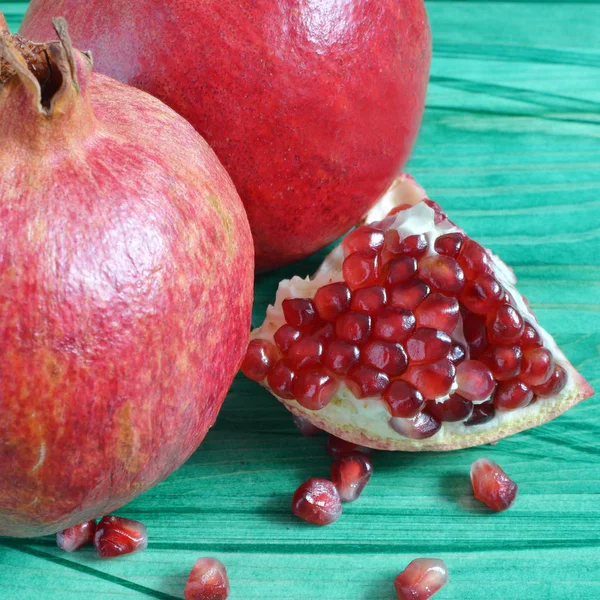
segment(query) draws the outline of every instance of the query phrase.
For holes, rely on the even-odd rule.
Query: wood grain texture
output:
[[[287,412],[257,385],[238,377],[218,421],[201,448],[180,471],[120,511],[120,515],[141,520],[149,527],[150,545],[146,553],[102,562],[89,548],[69,556],[56,548],[52,539],[0,541],[0,598],[23,600],[46,598],[180,598],[188,572],[198,556],[215,555],[227,565],[232,583],[232,600],[392,600],[392,578],[413,558],[426,555],[444,558],[450,570],[450,584],[435,597],[441,600],[596,600],[600,596],[600,401],[596,396],[549,424],[486,447],[445,454],[375,454],[375,475],[358,503],[346,506],[341,520],[327,528],[314,528],[293,518],[289,507],[292,491],[308,476],[327,476],[329,465],[321,438],[304,439],[297,434]],[[515,268],[523,293],[530,299],[539,319],[596,389],[600,382],[600,3],[515,2],[511,3],[435,1],[428,4],[434,39],[434,61],[423,128],[409,170],[468,232],[483,241]],[[507,513],[494,515],[472,498],[468,476],[470,463],[483,455],[499,462],[521,487],[517,503]],[[323,254],[258,279],[254,321],[259,324],[282,276],[313,273]],[[18,25],[25,3],[0,3],[12,28]]]

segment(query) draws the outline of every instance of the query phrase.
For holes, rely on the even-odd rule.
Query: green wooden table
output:
[[[392,579],[415,556],[437,556],[447,561],[452,582],[435,597],[441,600],[600,600],[600,398],[591,399],[550,424],[489,446],[447,454],[378,453],[374,458],[375,475],[359,501],[345,507],[343,518],[330,527],[316,528],[294,519],[289,508],[292,491],[309,476],[327,476],[330,462],[323,449],[324,438],[303,439],[295,430],[288,413],[256,385],[240,377],[235,382],[218,421],[199,450],[179,472],[120,511],[121,515],[143,521],[149,528],[150,548],[141,554],[103,562],[89,548],[72,555],[57,550],[53,539],[0,540],[0,598],[9,600],[143,598],[180,599],[188,572],[198,556],[215,555],[229,567],[233,600],[392,600]],[[434,60],[424,125],[408,169],[468,232],[480,239],[514,266],[523,292],[530,300],[542,324],[556,337],[573,363],[597,389],[600,384],[600,4],[593,2],[465,2],[428,1],[434,40]],[[468,473],[471,462],[482,455],[498,461],[521,486],[516,506],[504,514],[492,514],[471,497]],[[259,323],[281,277],[291,273],[310,274],[324,253],[258,280],[254,323]],[[27,3],[0,3],[11,27],[16,30]]]

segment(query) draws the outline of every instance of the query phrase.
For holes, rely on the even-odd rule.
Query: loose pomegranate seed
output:
[[[403,381],[393,381],[383,395],[383,397],[389,408],[392,417],[411,418],[417,415],[426,404],[421,393],[414,387]]]
[[[323,344],[316,340],[309,338],[303,338],[292,344],[288,352],[287,358],[290,366],[294,370],[306,367],[315,366],[321,363],[323,356]]]
[[[329,433],[326,444],[326,451],[332,458],[337,459],[358,452],[365,454],[371,453],[371,449],[345,440]]]
[[[56,534],[56,542],[58,547],[67,552],[72,552],[86,545],[93,543],[94,536],[96,529],[96,523],[94,519],[64,530]]]
[[[396,377],[405,372],[408,362],[406,353],[401,344],[376,340],[373,340],[366,343],[363,347],[361,353],[361,362],[366,365],[383,372],[391,377]]]
[[[472,464],[470,474],[475,498],[486,504],[491,509],[498,512],[505,510],[511,506],[515,500],[517,495],[518,487],[506,474],[498,464],[485,458],[481,458]]]
[[[225,567],[221,562],[214,558],[202,558],[197,560],[188,578],[184,591],[184,596],[185,600],[225,600],[229,597],[230,587],[227,572]]]
[[[469,347],[469,352],[471,357],[477,359],[485,351],[488,346],[487,332],[484,318],[480,316],[472,314],[469,314],[465,319],[463,325],[463,332],[467,343]]]
[[[568,377],[566,370],[559,365],[556,365],[548,381],[541,385],[534,387],[533,390],[536,396],[543,398],[558,394],[566,385]]]
[[[525,321],[524,331],[520,341],[520,344],[524,350],[529,348],[536,347],[541,347],[543,344],[541,337],[538,332],[536,328],[529,322]]]
[[[352,366],[359,362],[360,352],[357,346],[344,341],[335,339],[328,343],[325,350],[323,361],[324,365],[338,375],[345,375]]]
[[[350,306],[351,294],[350,289],[344,283],[336,282],[322,287],[317,290],[314,299],[314,303],[318,314],[321,319],[328,321],[335,321],[337,317],[348,310]]]
[[[385,265],[384,270],[385,281],[388,288],[396,284],[404,282],[413,277],[417,270],[417,262],[415,258],[410,256],[401,256],[391,260]]]
[[[321,343],[324,344],[331,339],[335,337],[335,327],[333,323],[321,321],[320,319],[309,331],[308,337]]]
[[[405,308],[413,311],[430,293],[430,288],[424,283],[417,279],[412,279],[406,282],[398,284],[390,288],[389,293],[389,302],[392,306]]]
[[[432,363],[416,365],[410,365],[402,377],[406,381],[418,389],[426,400],[432,400],[442,397],[448,394],[453,383],[456,370],[453,364],[445,358]]]
[[[473,401],[483,400],[489,397],[493,391],[495,386],[495,382],[492,374],[488,367],[483,363],[477,360],[465,360],[456,367],[456,374],[457,392],[466,399]]]
[[[426,328],[418,328],[406,342],[406,350],[411,363],[417,364],[428,362],[433,362],[446,357],[452,346],[452,339],[445,333],[436,329]]]
[[[242,372],[250,379],[256,381],[263,381],[277,357],[277,351],[274,345],[265,340],[259,339],[250,340],[246,354],[241,366]]]
[[[479,404],[473,404],[473,411],[471,415],[464,423],[465,426],[472,426],[484,424],[494,418],[495,414],[495,410],[493,402],[487,402]]]
[[[292,502],[292,510],[295,515],[304,520],[314,524],[322,526],[330,524],[336,521],[341,515],[342,511],[342,507],[338,491],[334,484],[330,481],[324,479],[312,478],[305,482],[298,488],[294,494]]]
[[[452,344],[452,346],[446,358],[456,365],[460,362],[466,358],[466,351],[464,347],[460,344]]]
[[[498,308],[496,312],[491,314],[487,323],[487,335],[489,343],[501,345],[510,345],[518,341],[522,336],[524,329],[524,323],[522,317],[514,307],[504,304]]]
[[[293,421],[296,426],[302,435],[306,437],[311,437],[323,433],[323,430],[317,427],[313,424],[307,419],[301,416],[293,415]]]
[[[519,346],[490,346],[480,355],[480,360],[489,367],[494,378],[499,381],[504,381],[516,378],[520,374],[522,364],[523,352]]]
[[[462,233],[450,233],[439,236],[436,240],[434,246],[435,251],[439,254],[449,256],[455,258],[458,256],[465,237]]]
[[[146,527],[138,521],[118,517],[110,515],[102,518],[98,524],[96,530],[94,537],[94,545],[99,555],[103,558],[114,557],[143,550],[146,548],[148,543]]]
[[[412,418],[400,418],[394,417],[389,420],[389,426],[402,436],[412,439],[425,439],[433,436],[441,429],[441,423],[437,419],[425,412],[421,412]]]
[[[453,394],[443,402],[427,401],[425,411],[439,421],[448,422],[454,422],[463,421],[471,416],[473,409],[473,403],[458,394]]]
[[[283,399],[293,399],[294,395],[292,391],[292,384],[294,377],[294,371],[289,361],[282,359],[277,362],[270,370],[267,376],[267,383],[274,394]]]
[[[363,454],[359,453],[355,453],[337,459],[331,466],[331,479],[337,489],[342,502],[354,502],[361,494],[371,477],[373,469],[371,460]]]
[[[369,250],[356,252],[350,255],[344,260],[342,268],[344,280],[351,290],[372,286],[377,284],[381,273],[381,267],[380,256],[374,251]]]
[[[446,296],[439,293],[432,293],[422,301],[415,311],[417,326],[438,329],[450,335],[456,327],[458,323],[460,315],[459,310],[459,304],[456,298]]]
[[[542,385],[548,381],[554,370],[554,361],[551,353],[546,348],[529,348],[523,352],[523,360],[521,373],[519,378],[529,386],[537,386]]]
[[[369,250],[373,250],[378,251],[382,249],[384,244],[384,235],[380,229],[367,225],[358,227],[344,237],[342,244],[343,249],[346,256],[358,251]]]
[[[419,262],[418,268],[419,278],[433,289],[440,292],[450,294],[458,294],[463,288],[465,284],[465,279],[463,271],[456,260],[451,257],[440,255],[423,257]]]
[[[374,320],[373,329],[373,337],[380,340],[394,342],[402,342],[410,336],[416,327],[415,315],[407,309],[388,306],[381,310]]]
[[[297,402],[304,407],[311,410],[319,410],[325,407],[333,398],[339,386],[339,382],[332,377],[328,372],[322,369],[314,368],[308,368],[297,372],[292,382],[292,393]]]
[[[342,340],[358,344],[365,342],[369,337],[371,330],[371,316],[354,311],[350,311],[340,316],[336,321],[335,328],[337,337]]]
[[[401,574],[396,577],[394,584],[397,596],[399,600],[427,600],[440,590],[448,581],[448,572],[445,564],[441,559],[424,558],[420,558],[412,561]]]
[[[274,339],[275,343],[280,350],[285,353],[287,352],[292,344],[300,339],[302,335],[299,329],[297,329],[288,324],[284,324],[274,333]]]
[[[468,309],[476,314],[485,315],[498,309],[502,303],[504,298],[504,290],[500,283],[492,275],[484,274],[479,274],[476,278],[468,281],[465,286],[460,295],[460,302]]]
[[[482,273],[493,274],[492,266],[492,262],[488,254],[484,248],[472,239],[466,239],[463,243],[462,247],[460,251],[458,261],[468,279],[472,279]]]
[[[381,395],[387,388],[390,382],[387,375],[373,368],[363,365],[356,365],[349,370],[345,384],[356,398],[361,398]]]
[[[512,410],[529,405],[533,399],[533,393],[527,385],[521,381],[517,380],[499,382],[494,397],[494,405],[497,410]]]
[[[429,199],[426,199],[422,201],[428,206],[433,209],[435,214],[434,219],[434,223],[437,224],[447,218],[439,204],[434,201]]]
[[[305,298],[290,298],[283,300],[282,305],[283,312],[287,323],[294,327],[302,329],[306,328],[314,324],[318,317],[315,306],[312,300]]]
[[[371,315],[375,314],[385,306],[387,299],[387,293],[385,288],[380,286],[370,286],[372,287],[363,288],[356,290],[352,297],[350,308],[354,311],[366,313]]]
[[[409,255],[418,258],[426,254],[428,247],[427,237],[423,234],[419,234],[411,235],[401,239],[399,231],[391,229],[385,232],[385,242],[383,252],[383,258],[385,262],[394,256],[403,255]]]

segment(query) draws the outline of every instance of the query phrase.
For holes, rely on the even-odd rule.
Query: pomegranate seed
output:
[[[312,478],[305,482],[298,488],[294,494],[292,502],[292,510],[295,515],[300,518],[311,523],[322,526],[330,524],[336,521],[341,515],[342,511],[342,507],[338,491],[332,482],[324,479]]]
[[[391,377],[396,377],[405,372],[408,362],[406,353],[402,345],[396,343],[373,340],[366,343],[362,349],[361,354],[361,363],[379,370]]]
[[[315,306],[312,300],[305,298],[289,298],[282,301],[282,306],[283,312],[287,323],[294,327],[302,329],[306,328],[314,324],[317,319],[317,315]]]
[[[556,365],[549,379],[543,384],[533,388],[533,392],[538,396],[543,398],[558,394],[566,385],[568,377],[566,370],[559,365]]]
[[[385,242],[383,252],[383,258],[385,262],[394,256],[403,255],[408,255],[417,258],[421,257],[427,252],[428,246],[427,237],[423,234],[417,234],[408,236],[402,239],[398,231],[390,228],[385,234]]]
[[[339,386],[339,382],[334,379],[328,372],[322,369],[311,368],[298,371],[295,376],[292,382],[292,392],[294,397],[299,404],[304,407],[311,410],[319,410],[325,407],[333,398]]]
[[[385,232],[395,223],[396,219],[395,214],[390,214],[383,219],[383,220],[375,222],[370,223],[370,226],[378,230]]]
[[[470,474],[475,498],[487,505],[491,509],[498,512],[505,510],[511,506],[515,500],[517,495],[518,487],[506,474],[498,464],[485,458],[480,458],[472,464]]]
[[[389,289],[390,303],[392,306],[405,308],[413,311],[430,293],[430,288],[424,283],[417,279],[412,279],[406,282],[398,284]]]
[[[326,445],[326,452],[335,459],[349,455],[358,452],[365,454],[371,453],[371,449],[345,440],[332,434],[329,434]]]
[[[321,363],[323,355],[323,344],[315,339],[305,338],[297,341],[292,344],[288,352],[287,358],[292,369],[295,370],[305,367],[315,366]]]
[[[471,415],[464,423],[465,426],[473,426],[486,423],[495,417],[495,410],[493,402],[484,402],[486,403],[476,404],[473,405],[473,411]]]
[[[485,364],[476,360],[465,360],[456,367],[456,374],[457,392],[462,396],[468,400],[475,401],[483,400],[489,397],[492,393],[495,386],[495,382],[491,372]]]
[[[351,367],[359,361],[360,356],[360,352],[358,347],[342,340],[333,340],[326,346],[323,361],[324,365],[338,375],[345,375]]]
[[[293,421],[296,426],[300,432],[304,437],[311,437],[323,433],[323,430],[322,430],[313,424],[307,419],[301,416],[293,415]]]
[[[94,537],[94,545],[99,555],[103,558],[114,557],[139,551],[146,549],[148,543],[146,527],[138,521],[118,517],[110,515],[102,518],[98,524],[96,530]]]
[[[520,344],[524,350],[529,348],[536,347],[541,347],[543,344],[541,337],[536,328],[529,322],[525,321],[524,331],[520,341]]]
[[[523,354],[523,360],[521,373],[519,378],[525,383],[530,386],[536,386],[545,384],[551,376],[554,370],[554,361],[551,353],[546,348],[528,348]]]
[[[404,282],[410,279],[417,272],[417,262],[415,258],[410,256],[400,256],[389,261],[384,268],[384,273],[386,286],[390,287],[396,284]]]
[[[530,404],[533,398],[533,393],[527,385],[521,381],[517,380],[504,381],[499,383],[494,396],[494,405],[497,410],[512,410],[526,406]]]
[[[321,319],[328,321],[335,321],[337,317],[348,310],[350,306],[351,294],[350,289],[344,283],[338,282],[321,287],[317,291],[314,298],[314,302],[317,312]]]
[[[383,397],[389,408],[392,417],[411,418],[417,415],[421,410],[425,404],[422,394],[414,387],[403,381],[393,381],[390,386],[385,392]]]
[[[294,399],[294,395],[292,391],[292,384],[294,377],[294,371],[288,360],[279,360],[270,370],[267,376],[267,383],[274,394],[283,399]]]
[[[197,560],[189,575],[184,591],[184,596],[185,600],[225,600],[229,597],[230,587],[227,572],[225,567],[221,562],[214,558],[202,558]]]
[[[445,357],[452,347],[452,339],[445,333],[436,329],[426,328],[418,328],[406,342],[406,348],[408,356],[411,362],[415,364],[429,362],[433,362]]]
[[[56,534],[56,542],[58,547],[67,552],[72,552],[86,545],[93,543],[94,536],[96,529],[96,523],[94,519],[64,530]]]
[[[442,397],[448,394],[452,385],[456,371],[454,365],[446,359],[442,359],[436,362],[418,365],[410,365],[402,378],[418,389],[426,400],[432,400]]]
[[[484,318],[473,314],[469,314],[464,321],[463,328],[465,339],[469,347],[469,352],[471,357],[477,359],[485,351],[488,346],[487,332]]]
[[[515,308],[509,305],[502,304],[495,313],[492,313],[488,319],[487,328],[487,333],[489,344],[509,345],[515,343],[521,338],[524,328],[524,323],[522,317]]]
[[[372,287],[362,288],[358,290],[353,294],[350,307],[354,311],[361,312],[373,315],[383,308],[385,306],[387,299],[387,293],[385,288],[380,286],[370,286]]]
[[[302,335],[300,331],[288,324],[284,324],[274,333],[274,340],[277,347],[286,354],[292,344],[300,339]]]
[[[428,206],[433,209],[435,214],[434,219],[434,224],[437,224],[447,218],[440,206],[440,205],[433,201],[434,200],[426,199],[422,201]]]
[[[474,279],[467,281],[459,299],[464,306],[475,314],[485,315],[498,309],[503,302],[504,294],[504,290],[499,282],[493,276],[486,274],[480,274]]]
[[[460,362],[466,358],[466,351],[464,347],[460,344],[453,344],[446,358],[456,365]]]
[[[389,384],[389,379],[387,375],[373,368],[363,365],[356,365],[350,369],[347,376],[346,385],[350,390],[354,397],[361,398],[381,395],[387,388]]]
[[[277,357],[277,351],[274,345],[265,340],[259,339],[252,339],[249,343],[241,368],[242,372],[250,379],[256,381],[263,381]]]
[[[434,246],[435,251],[439,254],[449,256],[455,258],[458,256],[465,237],[462,233],[450,233],[439,236],[436,240]]]
[[[448,581],[448,572],[445,564],[441,559],[424,558],[420,558],[412,561],[401,574],[396,577],[394,584],[396,593],[399,600],[427,600],[440,590]]]
[[[458,394],[453,394],[443,402],[427,401],[425,411],[439,421],[448,422],[454,422],[463,421],[470,417],[473,411],[473,403]]]
[[[344,260],[342,268],[344,280],[352,290],[372,286],[377,284],[380,276],[381,267],[380,262],[380,256],[374,251],[368,250],[356,252],[350,255]]]
[[[373,337],[381,340],[393,342],[401,342],[410,336],[415,329],[416,325],[415,317],[413,313],[407,309],[388,306],[381,310],[374,320],[373,331]]]
[[[371,330],[371,316],[359,312],[349,311],[338,318],[335,325],[336,334],[338,338],[345,341],[359,344],[365,342],[369,337]]]
[[[450,335],[458,324],[460,314],[458,301],[455,298],[446,296],[439,293],[432,293],[422,301],[415,311],[416,318],[418,327],[424,327],[438,329]]]
[[[489,346],[480,357],[481,361],[488,366],[491,371],[494,378],[499,381],[504,381],[516,378],[520,374],[522,364],[523,352],[519,346]]]
[[[437,419],[425,412],[421,412],[412,418],[402,418],[394,417],[389,420],[389,426],[402,436],[412,439],[425,439],[433,436],[440,430],[441,424]]]
[[[359,453],[355,453],[337,459],[331,466],[331,479],[337,489],[342,502],[352,502],[358,499],[371,477],[373,469],[371,460],[363,454]]]
[[[324,344],[329,340],[335,337],[335,328],[333,323],[328,322],[324,322],[319,320],[315,326],[315,327],[311,329],[309,335],[310,339],[317,341]]]
[[[378,251],[382,249],[384,244],[384,235],[381,230],[372,226],[366,225],[358,227],[344,237],[342,244],[343,249],[346,256],[358,251],[369,250],[373,250]]]
[[[451,257],[440,255],[423,257],[419,262],[418,268],[419,278],[433,289],[440,292],[452,294],[458,294],[463,288],[465,284],[465,279],[463,271],[456,260]]]
[[[468,279],[472,279],[482,273],[493,274],[491,260],[485,249],[475,241],[467,238],[464,242],[460,251],[458,261]]]

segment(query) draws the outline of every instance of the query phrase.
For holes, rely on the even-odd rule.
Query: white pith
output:
[[[386,404],[380,396],[356,399],[342,382],[333,400],[324,408],[318,411],[305,409],[295,401],[278,398],[292,413],[305,417],[317,426],[347,440],[377,448],[395,450],[441,450],[472,446],[495,440],[550,420],[587,396],[580,388],[582,380],[549,334],[540,326],[515,287],[516,281],[513,271],[496,256],[492,255],[496,277],[510,294],[522,316],[534,326],[540,335],[546,348],[553,354],[555,362],[567,370],[568,380],[563,390],[553,397],[541,399],[527,407],[510,411],[496,411],[494,418],[486,423],[467,427],[461,422],[443,422],[440,430],[430,438],[419,440],[410,439],[396,432],[389,424],[391,416]],[[408,176],[401,176],[365,218],[364,223],[382,220],[394,206],[407,203],[413,206],[396,214],[396,222],[390,227],[399,231],[401,236],[423,233],[428,237],[430,255],[434,253],[434,240],[443,233],[462,232],[460,228],[445,220],[436,225],[434,221],[435,211],[420,200],[426,198],[425,191]],[[274,305],[269,305],[264,323],[252,332],[251,339],[260,338],[273,342],[273,335],[285,321],[281,303],[287,298],[313,298],[319,288],[330,283],[342,281],[343,250],[340,244],[329,254],[312,279],[296,277],[280,282]],[[452,334],[456,340],[460,340],[462,323],[458,323],[458,335]],[[449,396],[435,400],[441,403]]]

